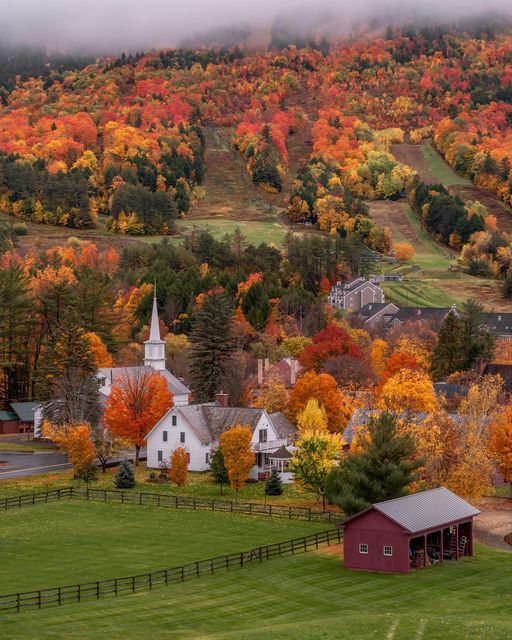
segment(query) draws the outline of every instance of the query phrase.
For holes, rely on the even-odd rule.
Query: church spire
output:
[[[154,288],[154,292],[152,312],[150,330],[149,341],[159,341],[161,338],[160,333],[158,313],[156,291],[156,282],[155,280]]]
[[[158,313],[156,293],[156,282],[155,280],[153,303],[149,339],[144,344],[145,351],[144,366],[150,366],[157,371],[165,370],[165,342],[161,340]]]

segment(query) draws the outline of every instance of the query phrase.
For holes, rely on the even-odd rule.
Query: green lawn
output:
[[[327,524],[210,512],[179,510],[146,506],[80,501],[65,501],[2,512],[0,532],[0,594],[131,575],[170,567],[193,561],[298,537],[330,528]]]
[[[223,486],[223,496],[220,495],[220,486],[213,483],[210,473],[189,473],[186,484],[181,488],[169,482],[163,484],[146,482],[148,471],[142,463],[135,471],[137,484],[132,491],[137,492],[145,492],[168,493],[175,495],[195,496],[230,500],[236,498],[235,492],[228,486]],[[14,496],[24,493],[34,493],[62,487],[77,486],[77,482],[73,480],[71,471],[62,472],[0,481],[0,498]],[[265,482],[247,483],[240,491],[238,496],[241,501],[270,501],[281,504],[303,505],[320,508],[313,494],[294,484],[284,485],[284,493],[280,496],[265,496],[264,492]],[[90,484],[91,488],[106,489],[115,489],[113,478],[118,469],[109,469],[106,474],[99,473],[96,481]]]
[[[315,552],[277,559],[240,569],[134,595],[18,614],[3,615],[1,619],[3,640],[22,640],[36,637],[40,640],[110,640],[114,638],[137,640],[149,638],[209,640],[338,640],[346,638],[358,640],[505,640],[512,637],[510,578],[512,571],[512,555],[477,546],[477,557],[436,566],[404,576],[345,571],[338,554]]]
[[[471,181],[465,178],[460,176],[456,173],[451,168],[430,144],[426,144],[421,147],[426,164],[431,173],[434,174],[441,184],[447,187],[453,185],[472,185]]]

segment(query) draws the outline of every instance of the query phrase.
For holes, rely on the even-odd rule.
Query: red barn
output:
[[[379,572],[408,573],[411,568],[419,568],[445,561],[473,555],[473,518],[481,512],[446,488],[437,488],[374,504],[344,521],[344,564],[346,568]]]

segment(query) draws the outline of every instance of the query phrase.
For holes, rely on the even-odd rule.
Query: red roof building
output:
[[[473,554],[473,518],[481,512],[447,489],[438,488],[375,504],[347,519],[342,525],[344,529],[344,568],[379,572],[408,573],[411,568],[419,568]]]

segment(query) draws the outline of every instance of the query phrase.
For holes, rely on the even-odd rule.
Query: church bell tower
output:
[[[149,366],[158,371],[165,370],[166,366],[165,359],[165,342],[161,340],[160,333],[156,294],[156,286],[155,284],[150,330],[150,335],[148,340],[144,342],[145,355],[144,362],[144,366]]]

